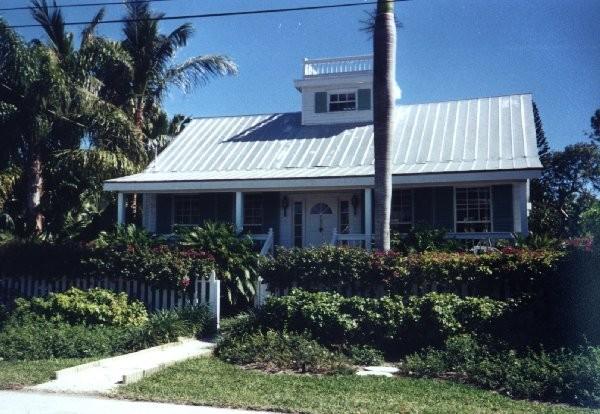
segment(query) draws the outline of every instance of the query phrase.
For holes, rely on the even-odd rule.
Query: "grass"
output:
[[[0,389],[19,389],[28,386],[48,381],[52,379],[55,371],[65,368],[89,362],[93,359],[82,359],[72,358],[74,359],[58,359],[31,361],[0,361]]]
[[[568,406],[544,404],[527,401],[516,401],[492,392],[446,381],[402,378],[360,377],[353,375],[325,376],[313,376],[282,374],[270,374],[242,369],[209,357],[187,360],[136,383],[126,386],[116,392],[122,398],[191,404],[320,414],[341,413],[556,413],[591,413],[592,411]]]

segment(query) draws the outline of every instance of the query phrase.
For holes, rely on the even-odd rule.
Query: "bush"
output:
[[[380,299],[357,297],[346,298],[336,293],[319,292],[313,293],[295,289],[286,296],[269,298],[260,313],[260,324],[265,327],[282,331],[287,330],[300,333],[305,332],[325,345],[368,345],[384,351],[390,355],[396,355],[411,352],[427,346],[441,346],[449,336],[467,332],[485,332],[491,329],[496,319],[500,318],[510,305],[507,303],[486,298],[462,298],[453,294],[430,293],[421,297],[411,297],[405,307],[402,297],[384,297]]]
[[[219,358],[227,362],[242,365],[248,365],[255,368],[272,371],[289,370],[304,373],[347,373],[351,371],[348,361],[342,356],[332,352],[320,345],[315,341],[303,335],[267,330],[269,331],[253,333],[242,337],[231,337],[225,336],[219,341],[216,351]]]
[[[381,365],[384,361],[384,356],[382,352],[374,348],[368,346],[360,345],[355,345],[349,347],[346,352],[353,364],[357,365],[368,366],[372,366]]]
[[[125,293],[115,293],[104,289],[96,288],[85,291],[76,288],[72,288],[62,293],[51,293],[47,298],[17,299],[15,312],[20,315],[25,314],[34,314],[53,321],[60,321],[72,324],[99,325],[126,326],[138,326],[146,322],[148,318],[144,304],[138,301],[130,301]]]
[[[297,249],[278,249],[274,258],[265,261],[261,268],[261,276],[273,290],[296,287],[312,291],[330,291],[366,295],[377,293],[408,295],[414,287],[436,284],[438,289],[449,291],[459,291],[464,283],[479,296],[493,296],[509,285],[516,294],[536,292],[546,284],[555,282],[560,260],[565,254],[556,250],[535,250],[507,247],[499,251],[476,255],[472,253],[456,252],[426,251],[419,253],[403,254],[391,251],[386,253],[376,252],[371,253],[359,248],[324,246],[319,248]]]
[[[248,237],[239,237],[231,224],[208,222],[202,226],[190,227],[176,227],[175,232],[177,236],[179,245],[207,252],[214,258],[217,272],[226,296],[230,304],[237,304],[241,302],[248,305],[254,294],[254,285],[258,276],[260,257],[255,251],[253,241]]]
[[[13,360],[32,360],[56,358],[74,358],[107,356],[128,351],[129,330],[127,328],[112,326],[98,326],[72,325],[65,322],[51,321],[39,318],[20,318],[8,322],[0,332],[0,359]]]
[[[424,353],[407,356],[400,368],[405,374],[418,376],[451,378],[501,392],[516,398],[526,398],[594,407],[600,407],[600,347],[580,346],[573,350],[564,349],[548,352],[543,350],[536,352],[529,350],[523,354],[507,349],[495,350],[475,340],[472,336],[463,335],[448,339],[444,350],[430,349]]]
[[[130,245],[126,247],[118,246],[111,246],[94,250],[93,254],[84,259],[81,264],[84,275],[102,279],[122,278],[126,280],[136,280],[145,282],[157,287],[186,289],[191,287],[191,281],[198,277],[205,277],[214,267],[214,261],[211,255],[197,249],[168,247],[164,245],[151,247]]]

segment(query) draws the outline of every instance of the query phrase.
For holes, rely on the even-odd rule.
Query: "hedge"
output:
[[[463,284],[467,284],[470,289],[478,291],[483,295],[492,295],[495,290],[509,286],[521,292],[527,292],[536,289],[540,283],[549,281],[556,276],[560,260],[564,256],[564,252],[553,250],[533,250],[508,247],[496,252],[480,254],[461,252],[433,252],[429,251],[405,255],[392,251],[387,253],[375,252],[371,253],[359,248],[324,246],[323,247],[302,249],[278,249],[274,258],[264,263],[261,269],[261,276],[272,289],[284,289],[295,287],[315,291],[335,291],[343,293],[353,292],[357,293],[374,292],[383,289],[383,293],[409,295],[414,287],[436,284],[437,290],[460,291]]]
[[[468,332],[477,334],[492,331],[494,323],[510,310],[514,303],[474,297],[462,298],[454,294],[430,293],[420,297],[410,297],[407,302],[402,296],[388,296],[378,299],[355,296],[345,297],[337,293],[319,292],[309,292],[294,288],[289,295],[269,298],[258,315],[257,326],[269,329],[302,333],[306,332],[323,344],[331,346],[367,345],[384,351],[392,355],[404,354],[430,346],[440,346],[451,336]]]

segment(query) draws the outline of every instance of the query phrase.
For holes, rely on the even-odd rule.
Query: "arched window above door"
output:
[[[320,203],[315,204],[310,210],[310,214],[321,215],[332,214],[332,211],[330,207],[325,203],[320,202]]]

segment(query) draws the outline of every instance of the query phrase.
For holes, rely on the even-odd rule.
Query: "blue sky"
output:
[[[555,149],[583,139],[591,116],[600,104],[600,0],[413,0],[397,4],[397,14],[404,27],[398,31],[397,80],[403,92],[402,104],[530,92],[539,106],[547,136]],[[292,80],[301,76],[301,62],[304,57],[327,57],[371,53],[371,43],[367,35],[359,30],[369,6],[345,9],[195,20],[196,33],[189,46],[177,56],[181,60],[197,54],[222,53],[231,56],[239,64],[240,76],[216,80],[188,95],[173,91],[164,102],[169,114],[180,113],[196,116],[278,112],[300,110],[300,95],[293,87]],[[153,7],[170,15],[242,10],[261,8],[340,3],[344,0],[174,0],[164,3],[155,3]],[[90,19],[97,7],[65,9],[67,20]],[[30,23],[33,19],[25,11],[3,13],[10,24]],[[121,37],[119,25],[104,25],[100,33],[113,37]],[[107,18],[123,17],[124,7],[110,6]],[[20,33],[27,38],[42,36],[38,29],[21,29]],[[2,7],[27,4],[26,0],[1,0]],[[162,22],[163,31],[171,30],[183,22]],[[59,4],[72,4],[74,0],[61,0]]]

